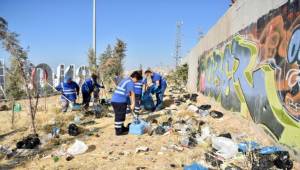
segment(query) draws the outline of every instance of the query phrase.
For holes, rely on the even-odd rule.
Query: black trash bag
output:
[[[101,105],[105,105],[107,103],[105,99],[101,99],[100,102]]]
[[[214,110],[210,112],[210,116],[217,119],[220,118],[222,118],[224,114],[221,112]]]
[[[230,133],[224,133],[217,136],[219,137],[223,137],[227,138],[232,139],[232,137]]]
[[[166,131],[162,126],[157,126],[159,127],[155,128],[155,134],[160,135],[162,135],[167,132]]]
[[[185,98],[185,100],[187,100],[191,98],[191,95],[189,94],[185,94],[184,93],[183,98]]]
[[[77,125],[73,123],[69,125],[68,128],[68,134],[71,136],[76,136],[80,134],[80,131]]]
[[[257,154],[257,160],[253,161],[252,164],[252,170],[264,170],[269,169],[273,167],[274,167],[274,161],[272,155],[267,155]]]
[[[17,142],[16,146],[17,148],[18,149],[33,149],[37,147],[37,146],[41,144],[40,139],[39,139],[37,134],[31,134],[26,137],[22,139],[24,140]]]
[[[274,160],[274,164],[277,168],[287,170],[291,170],[293,167],[293,163],[290,159],[290,157],[289,152],[285,151],[281,151],[276,153],[277,158]]]
[[[198,107],[199,109],[204,110],[209,110],[211,107],[211,105],[200,105],[202,106]]]
[[[191,101],[196,102],[197,100],[198,94],[194,93],[192,95],[191,93],[190,99]]]

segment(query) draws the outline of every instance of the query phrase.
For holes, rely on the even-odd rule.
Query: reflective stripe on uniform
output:
[[[116,88],[115,93],[123,95],[127,95],[125,93],[126,91],[125,86],[132,80],[127,80],[124,82],[123,83],[121,86],[117,86],[117,90]]]

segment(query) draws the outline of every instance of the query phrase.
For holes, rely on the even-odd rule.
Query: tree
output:
[[[109,69],[107,65],[109,59],[112,58],[112,50],[110,45],[107,45],[106,49],[99,57],[99,71],[100,75],[103,80],[107,80],[108,76],[109,76],[108,71]]]
[[[94,50],[91,48],[88,50],[88,59],[89,69],[91,72],[92,73],[96,73],[97,71],[97,66],[98,68],[97,63],[97,61]]]
[[[19,44],[19,42],[17,38],[18,36],[17,34],[8,30],[7,25],[8,25],[4,18],[0,17],[0,41],[2,41],[2,44],[5,50],[9,52],[11,55],[12,60],[15,61],[16,67],[20,68],[19,69],[19,73],[21,77],[20,81],[24,84],[25,91],[28,98],[29,104],[29,109],[31,120],[31,124],[34,135],[36,133],[35,117],[36,115],[39,98],[39,94],[37,90],[35,89],[30,89],[29,85],[31,82],[30,70],[28,67],[28,62],[27,51],[24,50]]]
[[[102,79],[108,81],[106,82],[110,82],[112,77],[113,77],[116,75],[122,75],[124,70],[123,67],[123,61],[125,57],[126,45],[122,40],[118,39],[114,47],[113,52],[110,45],[108,45],[105,52],[101,54],[100,58],[99,59],[100,63],[99,64],[99,71],[100,69]]]
[[[124,71],[123,65],[123,61],[126,55],[125,53],[126,51],[126,43],[119,39],[118,38],[114,48],[113,55],[114,61],[116,65],[115,69],[115,73],[119,75],[122,75]]]

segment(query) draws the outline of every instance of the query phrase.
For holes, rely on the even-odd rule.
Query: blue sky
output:
[[[127,53],[125,64],[126,69],[133,69],[141,64],[144,68],[158,66],[174,65],[175,62],[173,56],[175,47],[176,29],[176,21],[183,21],[182,32],[182,55],[186,54],[197,42],[198,32],[200,28],[203,32],[207,32],[227,10],[229,6],[229,0],[97,0],[97,53],[98,55],[105,50],[107,44],[113,45],[117,37],[123,40],[128,44]],[[0,0],[0,16],[5,18],[8,22],[10,30],[20,34],[19,38],[24,48],[30,46],[29,58],[34,64],[43,63],[48,63],[52,68],[56,68],[59,63],[81,65],[87,63],[87,51],[92,45],[92,0]],[[9,59],[9,55],[0,47],[0,58]]]

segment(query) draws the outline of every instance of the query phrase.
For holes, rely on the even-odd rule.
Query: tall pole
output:
[[[94,55],[96,58],[96,0],[93,0],[93,45]]]

